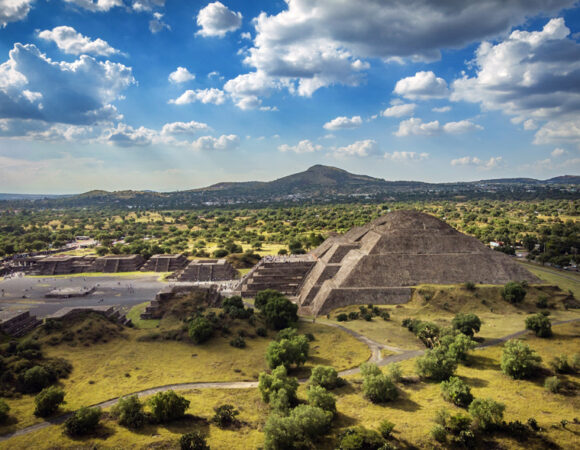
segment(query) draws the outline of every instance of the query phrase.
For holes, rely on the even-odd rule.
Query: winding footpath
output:
[[[323,325],[338,328],[354,337],[368,346],[371,352],[371,357],[367,360],[381,366],[414,358],[423,354],[427,350],[406,350],[396,347],[388,346],[377,342],[355,331],[349,329],[341,325],[332,323],[318,322]],[[242,381],[238,382],[202,382],[180,383],[160,386],[126,394],[122,396],[137,395],[141,397],[153,395],[157,393],[172,390],[211,389],[249,389],[258,387],[258,381]],[[24,435],[55,425],[64,423],[75,412],[70,412],[44,422],[32,425],[5,435],[0,436],[0,443],[15,437]],[[503,337],[489,340],[475,348],[476,350],[500,344],[529,332],[529,330],[522,330]],[[90,406],[103,408],[110,407],[116,404],[121,397],[111,399]],[[339,371],[339,376],[347,376],[356,374],[360,372],[360,367]],[[580,318],[552,322],[553,326],[579,321]],[[396,352],[396,354],[382,357],[381,353],[382,349]],[[305,383],[308,379],[300,379],[299,383]]]

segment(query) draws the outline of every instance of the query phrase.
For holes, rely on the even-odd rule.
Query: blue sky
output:
[[[210,2],[165,0],[0,0],[0,192],[43,193],[75,193],[95,189],[183,190],[222,181],[271,180],[320,163],[391,180],[451,181],[524,176],[541,178],[580,173],[580,11],[575,0],[449,0],[441,3],[424,0],[315,0]]]

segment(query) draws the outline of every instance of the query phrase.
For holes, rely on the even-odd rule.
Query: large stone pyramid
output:
[[[436,284],[451,284],[469,282],[488,284],[504,284],[509,281],[540,282],[537,278],[507,255],[490,249],[474,238],[461,233],[440,220],[430,215],[413,211],[394,211],[364,226],[354,228],[343,235],[330,237],[312,253],[318,261],[304,280],[298,296],[298,303],[304,313],[323,314],[335,308],[351,304],[394,304],[408,302],[411,292],[410,287],[425,283]]]

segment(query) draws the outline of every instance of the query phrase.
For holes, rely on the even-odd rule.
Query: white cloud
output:
[[[65,2],[70,3],[87,10],[94,12],[105,12],[115,7],[120,7],[124,6],[123,0],[64,0]]]
[[[24,45],[17,43],[10,52],[8,60],[0,65],[0,118],[33,119],[49,122],[57,122],[81,125],[107,121],[117,120],[119,115],[116,109],[111,103],[120,97],[123,90],[135,82],[131,68],[118,63],[98,61],[91,56],[83,55],[73,62],[55,62],[39,51],[37,47],[31,44]]]
[[[551,152],[551,156],[554,157],[560,157],[567,153],[564,149],[560,148],[556,148]]]
[[[199,11],[197,18],[197,23],[202,29],[197,33],[206,37],[223,37],[228,32],[234,31],[240,27],[242,22],[242,14],[239,12],[235,12],[230,10],[220,2],[216,1],[207,5]]]
[[[459,134],[482,130],[483,130],[483,127],[468,120],[463,120],[456,122],[448,122],[442,125],[437,120],[429,122],[424,122],[419,118],[411,118],[400,122],[398,130],[394,132],[394,136],[403,137],[416,135],[421,136],[432,136],[440,133],[453,134]]]
[[[184,83],[195,79],[195,75],[190,72],[187,68],[182,67],[178,67],[175,71],[170,74],[168,78],[170,82],[175,83]]]
[[[492,157],[486,161],[481,159],[477,157],[472,157],[467,156],[460,158],[451,160],[451,166],[472,166],[477,167],[481,169],[490,169],[495,168],[502,164],[503,160],[501,156],[496,157]]]
[[[402,61],[406,59],[428,61],[439,59],[441,49],[462,48],[471,43],[498,36],[539,13],[551,14],[574,4],[575,0],[537,0],[517,1],[493,0],[438,2],[427,0],[392,1],[388,2],[373,0],[343,1],[328,0],[287,0],[287,9],[273,15],[262,13],[254,20],[255,31],[254,46],[248,50],[245,61],[254,71],[255,76],[267,78],[275,85],[297,95],[310,96],[318,89],[335,84],[356,85],[361,82],[361,72],[369,67],[368,58],[377,58],[388,61]]]
[[[132,9],[138,12],[147,12],[151,11],[155,8],[162,8],[165,4],[165,0],[134,0],[132,4]]]
[[[109,56],[120,53],[119,50],[112,47],[105,41],[99,38],[92,40],[88,37],[81,34],[71,27],[67,26],[59,26],[50,30],[46,30],[38,32],[38,37],[45,40],[54,42],[63,53],[76,55],[85,54],[91,54],[101,56]]]
[[[230,94],[237,106],[241,109],[251,109],[258,108],[262,102],[259,97],[268,96],[273,90],[279,88],[274,81],[261,72],[254,72],[246,74],[240,75],[226,82],[223,89]]]
[[[460,134],[474,131],[478,131],[483,130],[483,127],[477,124],[475,124],[469,120],[463,120],[456,122],[450,122],[446,123],[443,127],[443,131],[450,134]]]
[[[435,98],[445,98],[449,93],[446,81],[442,78],[436,77],[432,71],[421,71],[412,76],[401,79],[397,82],[393,91],[396,94],[412,100],[423,100]]]
[[[180,105],[192,103],[198,101],[204,104],[212,103],[218,105],[224,104],[226,100],[226,96],[223,90],[215,88],[208,88],[210,89],[187,90],[179,97],[175,99],[170,100],[169,103],[174,104]]]
[[[218,138],[210,136],[203,136],[192,142],[191,146],[194,150],[203,151],[230,150],[239,147],[239,136],[232,134],[230,135],[223,135]]]
[[[292,146],[285,144],[278,146],[278,150],[282,152],[292,152],[300,154],[301,153],[311,153],[322,150],[324,148],[320,145],[312,143],[310,140],[302,140],[296,145]]]
[[[362,124],[362,120],[360,116],[354,116],[350,118],[344,116],[340,116],[335,118],[328,122],[323,125],[323,128],[329,130],[352,129],[360,127]]]
[[[161,132],[162,135],[170,136],[181,135],[189,135],[194,134],[200,131],[205,131],[209,129],[208,125],[204,123],[193,121],[188,122],[178,122],[168,123],[163,126]]]
[[[379,154],[380,150],[377,141],[370,139],[365,140],[357,141],[349,145],[342,147],[334,148],[333,151],[334,156],[340,157],[344,156],[348,156],[365,157]]]
[[[32,4],[34,0],[0,0],[0,28],[4,28],[8,23],[13,22],[19,21],[25,18],[28,14],[31,8],[31,4]]]
[[[474,63],[476,70],[475,76],[471,77],[466,76],[453,82],[451,99],[479,103],[484,110],[500,110],[513,117],[515,123],[524,122],[524,129],[528,130],[540,127],[536,133],[534,143],[539,144],[552,144],[562,142],[580,143],[580,58],[580,44],[570,38],[570,31],[561,18],[550,19],[542,30],[530,32],[515,30],[506,39],[496,44],[485,42],[479,46]]]
[[[153,12],[153,17],[149,22],[149,27],[150,31],[154,34],[158,33],[164,30],[164,29],[171,30],[171,27],[166,23],[163,20],[164,15],[162,13],[156,12],[154,14]]]
[[[399,137],[402,137],[414,135],[418,135],[429,136],[437,134],[441,131],[440,123],[436,121],[425,123],[419,118],[410,118],[399,123],[399,128],[394,134]]]
[[[242,39],[251,40],[252,40],[252,38],[251,33],[247,32],[242,32],[240,36]]]
[[[396,151],[392,153],[385,153],[383,158],[393,161],[421,161],[429,158],[429,153],[424,152],[420,153],[404,151]]]
[[[444,106],[442,107],[436,107],[432,108],[432,111],[435,112],[439,113],[443,113],[451,111],[451,106]]]
[[[382,116],[387,117],[395,117],[399,118],[400,117],[413,115],[414,111],[417,105],[413,103],[407,104],[397,104],[386,109],[381,113]]]
[[[144,127],[140,127],[136,129],[126,124],[118,124],[117,128],[110,130],[108,137],[105,138],[107,142],[116,146],[123,147],[142,147],[151,145],[156,135],[155,131]]]

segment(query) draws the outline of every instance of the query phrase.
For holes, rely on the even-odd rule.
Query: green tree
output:
[[[87,407],[85,406],[76,411],[74,414],[65,421],[65,429],[68,434],[72,436],[78,436],[87,434],[92,432],[95,430],[99,423],[102,413],[100,408]]]
[[[111,415],[118,420],[118,423],[122,426],[132,429],[139,429],[146,423],[147,417],[143,409],[143,405],[136,394],[131,396],[121,398],[115,406],[111,410]]]
[[[541,314],[535,314],[527,317],[525,321],[526,329],[534,331],[535,335],[539,337],[544,338],[551,337],[553,333],[552,334],[551,321],[545,315],[540,313]]]
[[[254,301],[254,305],[258,310],[262,310],[267,303],[272,299],[276,298],[285,297],[282,293],[273,289],[267,289],[257,293]]]
[[[45,367],[37,365],[27,370],[24,373],[22,381],[25,392],[39,392],[44,388],[50,385],[52,381],[51,378],[52,378],[50,374]]]
[[[505,410],[505,405],[490,398],[477,398],[472,401],[468,410],[478,427],[485,430],[491,429],[500,425],[503,419],[503,415]]]
[[[377,450],[384,446],[384,440],[380,434],[373,430],[367,429],[361,426],[350,428],[341,433],[339,437],[339,441],[338,450]]]
[[[181,450],[210,450],[210,448],[207,444],[205,437],[198,431],[194,431],[185,434],[181,436],[179,442]]]
[[[338,372],[332,367],[328,366],[316,365],[312,370],[309,382],[311,386],[320,386],[326,389],[332,389],[339,386],[343,383],[343,380],[338,376]]]
[[[265,321],[267,326],[276,330],[280,330],[288,327],[292,324],[298,321],[297,311],[299,306],[293,303],[285,297],[274,297],[269,299],[262,309],[262,313],[264,314]]]
[[[416,360],[416,369],[419,376],[437,381],[445,380],[454,374],[457,367],[457,359],[449,353],[448,349],[442,346],[440,346],[427,350],[425,354]]]
[[[287,376],[287,369],[283,366],[279,366],[274,369],[270,375],[264,372],[260,373],[258,388],[264,402],[269,403],[275,400],[279,400],[279,392],[283,390],[283,395],[286,399],[289,406],[296,404],[297,400],[296,394],[298,387],[298,381],[296,378]]]
[[[472,313],[459,313],[453,318],[452,323],[452,327],[462,333],[472,338],[475,333],[480,331],[481,321],[478,316]]]
[[[35,408],[34,415],[38,417],[48,417],[58,410],[59,406],[64,403],[65,392],[61,389],[54,386],[50,386],[42,390],[35,398]]]
[[[467,407],[473,399],[470,388],[464,381],[457,377],[451,376],[448,381],[443,381],[440,386],[442,395],[445,400],[451,402],[460,407]]]
[[[335,397],[324,388],[320,386],[310,386],[307,392],[308,403],[313,406],[323,409],[323,410],[332,412],[334,416],[336,413],[336,401]]]
[[[235,424],[239,422],[236,418],[239,414],[239,412],[233,405],[229,404],[225,404],[214,408],[215,414],[211,421],[221,428],[226,428]]]
[[[541,361],[541,357],[534,352],[527,344],[520,340],[509,340],[504,346],[502,353],[500,365],[503,372],[515,379],[521,379],[530,377],[537,369]]]
[[[189,335],[192,340],[197,344],[202,343],[206,341],[212,336],[213,332],[213,326],[207,318],[203,317],[197,317],[191,321],[189,325]]]
[[[278,342],[273,340],[269,345],[266,354],[266,358],[268,365],[271,369],[282,365],[288,368],[292,365],[300,366],[306,362],[309,352],[309,342],[305,335],[301,335],[288,339],[283,339]]]
[[[513,304],[522,302],[526,295],[526,291],[524,287],[520,283],[516,282],[508,282],[504,287],[502,291],[502,297],[507,301]]]
[[[149,405],[151,406],[152,414],[156,421],[160,423],[163,423],[182,418],[190,405],[190,401],[181,396],[178,395],[172,390],[164,392],[160,392],[148,400]]]
[[[373,403],[382,403],[396,399],[398,397],[399,393],[393,382],[387,377],[381,373],[380,375],[369,375],[363,378],[363,395]]]

